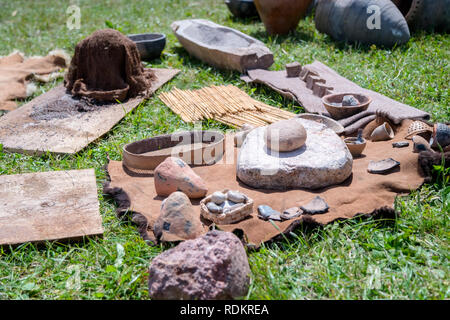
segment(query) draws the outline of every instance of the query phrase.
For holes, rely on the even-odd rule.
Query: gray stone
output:
[[[251,131],[247,137],[239,152],[237,166],[237,177],[246,184],[255,188],[270,189],[279,189],[300,188],[315,189],[342,183],[351,175],[353,159],[346,145],[334,131],[321,124],[308,120],[296,118],[291,120],[298,121],[306,129],[308,136],[304,146],[291,152],[278,153],[268,149],[265,144],[264,133],[266,127],[260,127]]]
[[[238,191],[231,190],[227,192],[227,199],[235,203],[241,203],[245,202],[247,198],[245,195]]]
[[[306,214],[319,214],[327,212],[329,209],[329,207],[325,200],[319,196],[317,196],[307,204],[299,208]]]
[[[342,102],[342,106],[355,106],[359,104],[359,101],[352,95],[346,95],[345,97],[344,95]]]
[[[407,147],[409,146],[409,142],[405,141],[399,141],[401,142],[396,142],[392,143],[392,146],[395,148],[402,148]]]
[[[223,212],[226,213],[230,212],[236,209],[243,207],[245,205],[242,203],[234,203],[236,204],[224,207]]]
[[[222,204],[226,199],[226,195],[223,193],[219,191],[215,191],[211,196],[211,201],[218,205]]]
[[[207,209],[212,213],[221,213],[222,211],[222,207],[211,201],[206,204]]]
[[[152,260],[149,270],[149,294],[152,299],[181,300],[198,300],[233,299],[247,295],[250,278],[250,268],[245,250],[240,240],[233,233],[214,230],[195,240],[184,241],[174,248],[167,250]]]
[[[307,133],[304,127],[295,119],[290,119],[288,120],[282,120],[274,123],[266,127],[264,135],[267,147],[272,150],[282,152],[287,152],[296,150],[303,146],[307,138]]]
[[[283,220],[287,220],[295,218],[301,215],[304,212],[298,207],[293,207],[283,211],[283,213],[281,213],[281,217]]]
[[[266,220],[272,220],[281,221],[281,213],[271,208],[270,206],[266,205],[259,205],[257,211],[258,209],[258,215],[261,219]]]

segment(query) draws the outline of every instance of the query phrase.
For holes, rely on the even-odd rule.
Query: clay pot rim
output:
[[[374,137],[374,133],[381,127],[384,127],[388,135],[389,140],[390,139],[392,139],[395,137],[395,133],[393,129],[389,123],[388,122],[384,122],[384,123],[376,127],[373,131],[370,136],[370,140],[375,141],[383,141],[379,139],[378,138],[378,137]],[[373,138],[377,138],[377,139],[378,140],[373,140]]]
[[[368,141],[364,138],[362,138],[363,142],[361,143],[355,143],[357,139],[357,137],[348,137],[344,139],[344,142],[348,145],[365,145],[367,142]]]
[[[124,165],[135,169],[148,170],[153,170],[162,162],[167,158],[172,156],[169,150],[176,146],[179,146],[179,142],[175,140],[175,145],[157,149],[153,149],[149,148],[139,153],[132,148],[135,147],[146,144],[147,142],[159,139],[171,141],[172,135],[181,136],[188,135],[192,136],[201,132],[202,140],[202,144],[205,133],[210,133],[218,137],[217,141],[209,142],[207,146],[192,147],[188,150],[183,151],[183,154],[187,152],[194,152],[200,150],[204,150],[208,148],[215,148],[218,144],[223,144],[225,140],[225,136],[222,132],[214,130],[193,130],[191,131],[181,131],[168,134],[160,135],[132,142],[124,145],[122,149],[123,153],[123,161]],[[145,153],[158,150],[162,150],[167,149],[169,153],[153,156],[145,155]],[[196,142],[195,139],[191,139],[190,143],[184,143],[183,145],[192,145]],[[152,165],[149,165],[150,161]]]

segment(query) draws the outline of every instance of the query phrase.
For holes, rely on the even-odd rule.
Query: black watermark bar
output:
[[[297,319],[311,315],[336,318],[341,315],[347,318],[356,317],[361,318],[362,313],[374,317],[384,317],[388,314],[393,315],[398,311],[405,318],[415,315],[424,309],[431,306],[433,313],[447,310],[450,304],[448,300],[432,301],[406,300],[348,301],[323,300],[305,301],[294,300],[282,301],[152,301],[94,301],[90,300],[64,301],[11,301],[0,301],[0,307],[3,312],[20,310],[21,316],[41,314],[47,314],[50,309],[53,315],[70,315],[71,319],[84,318],[97,314],[103,318],[108,317],[121,318],[125,313],[127,320],[141,319],[145,318],[162,320],[203,319],[284,319],[281,317],[289,315],[289,319]]]

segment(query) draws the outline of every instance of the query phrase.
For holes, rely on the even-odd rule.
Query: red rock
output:
[[[154,172],[154,180],[156,192],[160,196],[167,196],[176,191],[180,191],[186,194],[190,198],[201,198],[205,196],[208,190],[206,185],[202,178],[197,175],[183,160],[175,157],[169,157],[157,166]]]
[[[173,248],[162,253],[152,261],[149,270],[149,294],[152,299],[183,300],[191,299],[210,300],[232,299],[244,296],[248,292],[250,270],[246,252],[240,240],[233,233],[214,230],[197,239],[185,241]]]
[[[174,241],[192,239],[199,237],[203,232],[203,228],[198,214],[196,214],[192,205],[188,197],[183,192],[174,192],[167,198],[163,202],[161,206],[161,213],[153,227],[153,231],[156,238],[161,241]]]

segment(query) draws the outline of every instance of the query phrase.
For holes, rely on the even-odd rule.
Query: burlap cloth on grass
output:
[[[220,164],[196,167],[192,169],[205,180],[209,188],[208,195],[217,190],[230,189],[238,189],[254,200],[254,212],[250,218],[232,225],[219,225],[220,229],[230,231],[241,229],[245,235],[248,243],[257,247],[262,243],[282,237],[281,233],[287,234],[303,223],[310,223],[324,225],[339,219],[347,219],[360,215],[382,216],[392,218],[396,215],[392,208],[395,198],[398,194],[406,194],[422,185],[424,180],[418,166],[418,154],[412,152],[412,144],[405,148],[393,148],[391,143],[403,140],[411,120],[404,120],[398,130],[396,136],[393,140],[380,142],[372,142],[368,141],[362,157],[354,160],[352,176],[342,184],[315,191],[301,190],[277,191],[252,189],[236,179],[236,164]],[[107,168],[111,182],[105,183],[104,192],[113,196],[117,200],[119,207],[118,212],[120,216],[129,210],[133,213],[133,221],[138,224],[139,231],[145,240],[155,240],[152,227],[160,212],[160,206],[163,198],[156,195],[152,174],[138,174],[123,166],[121,161],[110,161]],[[303,215],[294,220],[273,223],[257,218],[257,207],[262,204],[266,204],[279,211],[295,206],[299,206],[307,203],[318,195],[322,196],[330,206],[330,210],[326,214],[308,215]],[[400,169],[388,174],[371,174],[366,171],[370,160],[381,160],[390,157],[401,163]],[[199,201],[193,200],[195,207],[200,219]],[[239,150],[235,149],[235,159]]]
[[[27,58],[21,53],[16,51],[5,57],[0,57],[0,110],[12,111],[17,107],[17,103],[13,100],[18,99],[24,99],[34,92],[29,85],[32,80],[37,80],[43,82],[47,82],[62,74],[59,73],[60,69],[67,67],[70,59],[64,51],[56,50],[51,52],[46,57],[33,57]]]

